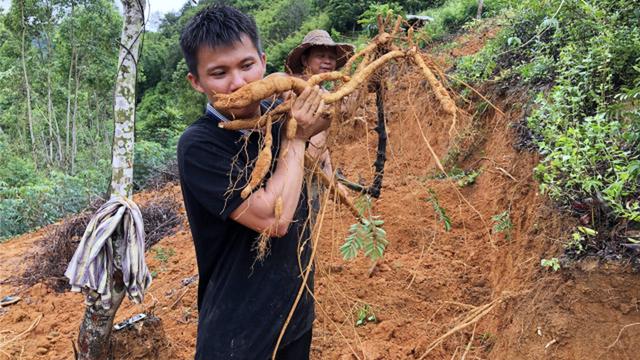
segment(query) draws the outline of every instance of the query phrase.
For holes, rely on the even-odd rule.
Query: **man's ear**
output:
[[[189,72],[187,76],[187,79],[192,87],[197,91],[204,94],[206,92],[205,91],[200,84],[198,78],[190,72]]]
[[[263,76],[265,72],[266,73],[267,56],[266,53],[262,52],[260,57],[262,62],[263,70]]]

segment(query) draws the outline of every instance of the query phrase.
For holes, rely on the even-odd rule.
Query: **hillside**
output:
[[[390,69],[386,98],[389,139],[382,195],[374,204],[374,212],[384,218],[389,245],[384,258],[375,267],[364,257],[347,263],[338,252],[353,219],[348,211],[328,201],[320,216],[323,224],[317,246],[316,289],[317,312],[312,349],[313,359],[431,359],[460,358],[521,359],[636,358],[635,344],[640,338],[639,278],[626,264],[589,258],[563,265],[562,272],[553,272],[540,266],[541,259],[557,256],[576,222],[538,192],[539,186],[532,173],[539,160],[537,153],[518,149],[523,141],[513,125],[521,121],[527,96],[519,87],[504,89],[485,87],[482,91],[505,115],[490,107],[479,112],[479,97],[463,106],[465,113],[459,120],[456,133],[449,135],[450,126],[435,99],[412,66],[402,66]],[[195,259],[188,225],[185,220],[173,235],[165,237],[147,253],[147,261],[156,276],[143,305],[134,305],[126,299],[117,316],[117,322],[144,311],[150,318],[135,327],[114,333],[116,359],[185,359],[193,357],[197,321]],[[81,295],[65,292],[59,293],[43,282],[29,287],[15,280],[35,262],[44,261],[37,252],[43,235],[59,224],[0,243],[0,296],[13,293],[23,297],[19,303],[0,309],[0,358],[68,359],[73,356],[73,346],[83,309]],[[375,122],[374,94],[361,106],[356,121],[334,124],[331,147],[334,164],[352,178],[372,179],[376,140],[370,128]],[[452,58],[471,54],[481,48],[483,41],[496,35],[493,28],[456,37],[454,47],[434,55],[445,68]],[[471,182],[459,187],[458,179],[441,177],[428,147],[451,167],[478,174]],[[142,204],[168,195],[181,202],[179,186],[171,184],[160,190],[136,195],[135,201]],[[447,231],[431,200],[432,190],[450,220],[451,230]],[[359,318],[366,323],[356,327]]]

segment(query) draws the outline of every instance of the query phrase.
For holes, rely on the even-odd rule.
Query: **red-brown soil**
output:
[[[317,316],[311,355],[315,359],[592,359],[604,358],[638,359],[636,345],[640,340],[640,277],[623,264],[585,260],[554,273],[540,267],[540,259],[558,256],[575,223],[540,195],[531,171],[538,161],[537,154],[514,150],[515,134],[510,124],[521,119],[524,96],[514,89],[494,102],[507,114],[501,117],[491,107],[483,114],[474,116],[471,104],[462,106],[470,113],[461,115],[453,137],[449,133],[450,121],[418,74],[401,66],[388,79],[387,106],[389,141],[382,196],[375,203],[374,211],[384,219],[389,245],[384,259],[374,266],[360,255],[355,261],[344,261],[338,251],[353,219],[347,210],[329,202],[320,216],[323,225],[319,236],[316,275]],[[193,358],[197,320],[196,282],[188,282],[197,272],[188,224],[184,223],[175,234],[160,241],[147,255],[148,265],[157,275],[141,306],[125,300],[116,318],[117,322],[143,311],[158,318],[114,334],[115,357],[119,359],[184,359]],[[55,293],[42,283],[29,288],[0,282],[0,295],[19,294],[23,300],[0,310],[0,359],[67,359],[73,357],[73,345],[83,313],[83,297],[75,293]],[[335,125],[332,161],[353,179],[372,179],[376,134],[359,121]],[[31,260],[39,261],[36,251],[45,229],[0,243],[0,281],[24,272]],[[438,170],[427,146],[427,141],[441,160],[457,158],[458,162],[446,162],[466,170],[482,169],[474,184],[459,188],[455,181],[437,179]],[[453,223],[447,233],[428,199],[431,188]],[[509,234],[493,232],[493,216],[508,210],[513,227]],[[355,327],[357,312],[368,304],[378,321]],[[376,120],[372,98],[360,114],[370,127]],[[134,199],[141,204],[154,198],[155,193],[143,193]],[[171,185],[159,192],[172,193],[179,199],[179,186]]]

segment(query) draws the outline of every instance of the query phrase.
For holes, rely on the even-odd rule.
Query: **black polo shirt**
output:
[[[217,124],[224,119],[209,111],[185,131],[178,144],[178,162],[181,186],[195,247],[199,273],[198,303],[199,319],[195,359],[269,359],[278,337],[302,281],[298,255],[300,246],[303,269],[308,265],[310,254],[309,230],[305,223],[308,213],[308,204],[303,191],[292,224],[284,237],[270,239],[270,251],[264,260],[256,261],[255,247],[259,234],[230,219],[229,215],[244,201],[239,194],[247,182],[260,148],[261,136],[256,132],[244,133],[220,129]],[[306,290],[287,328],[281,347],[297,339],[312,327],[314,308],[312,297]],[[282,124],[273,124],[273,170],[276,165],[281,137],[284,133]],[[313,289],[313,272],[308,281],[309,287]]]

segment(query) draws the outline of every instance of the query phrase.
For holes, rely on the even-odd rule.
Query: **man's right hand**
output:
[[[297,122],[297,130],[296,137],[306,141],[314,135],[328,128],[330,124],[330,119],[321,115],[327,107],[322,99],[321,87],[317,86],[306,88],[295,100],[292,106],[291,115]]]

